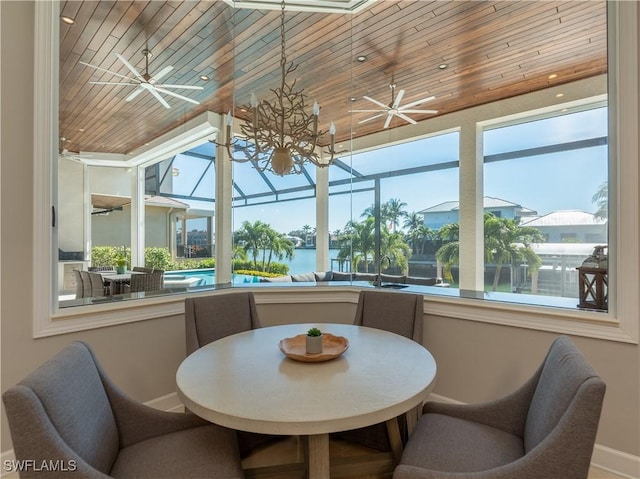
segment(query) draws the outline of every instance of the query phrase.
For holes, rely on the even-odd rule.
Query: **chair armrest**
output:
[[[205,420],[198,417],[191,413],[178,413],[162,411],[152,408],[130,398],[111,381],[94,355],[93,351],[89,349],[99,373],[113,412],[118,429],[120,445],[121,449],[144,440],[189,428],[211,424]]]
[[[499,399],[484,403],[468,405],[464,404],[453,404],[433,402],[427,402],[423,408],[423,414],[431,413],[447,415],[495,427],[523,438],[526,417],[541,371],[540,367],[537,372],[523,385],[515,391]]]

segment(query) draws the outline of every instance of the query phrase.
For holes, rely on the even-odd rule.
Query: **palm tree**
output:
[[[492,288],[494,292],[497,288],[502,266],[506,260],[513,264],[519,260],[524,260],[528,265],[531,271],[537,270],[541,264],[540,258],[530,247],[531,242],[542,242],[544,238],[541,232],[535,228],[518,225],[517,219],[499,218],[490,213],[484,213],[484,251],[485,261],[496,263],[496,268]],[[459,263],[459,226],[456,222],[440,228],[439,233],[442,239],[448,241],[437,251],[436,256],[445,266],[445,272],[443,273],[448,280],[452,280],[450,271],[452,266]]]
[[[268,260],[265,266],[263,262],[263,271],[269,271],[273,255],[275,255],[280,261],[285,257],[288,259],[293,259],[295,247],[291,240],[287,239],[285,235],[276,231],[271,228],[269,228],[266,232],[267,241],[264,247],[269,250]]]
[[[242,245],[243,249],[247,252],[251,251],[252,260],[254,268],[257,268],[258,254],[264,247],[266,239],[266,232],[270,227],[266,224],[258,220],[253,223],[246,221],[241,224],[241,229],[236,232],[236,239],[237,243]]]
[[[397,198],[392,198],[383,204],[381,216],[385,219],[385,223],[388,221],[392,231],[395,233],[400,224],[400,220],[408,215],[404,209],[408,205]]]
[[[598,208],[594,214],[597,218],[608,219],[608,182],[604,181],[598,188],[596,192],[592,197],[592,202],[596,203]]]
[[[386,256],[392,259],[390,263],[387,267],[392,266],[398,266],[403,275],[408,272],[408,260],[411,254],[411,247],[405,242],[401,233],[396,232],[390,233],[384,228],[381,235],[381,256]],[[381,269],[380,274],[385,269],[385,265],[381,263],[380,268]]]
[[[371,216],[360,222],[356,222],[352,221],[348,222],[341,238],[338,259],[342,260],[351,259],[352,271],[357,271],[360,262],[364,260],[364,271],[368,272],[369,261],[374,257],[375,247],[375,218]]]
[[[517,260],[524,260],[528,265],[531,271],[537,270],[541,265],[541,261],[537,254],[530,247],[531,242],[542,242],[544,238],[541,232],[534,227],[520,226],[518,220],[514,219],[496,217],[488,212],[484,217],[485,259],[496,263],[496,269],[493,282],[493,292],[497,289],[502,266],[505,262],[509,262],[513,265]]]
[[[412,247],[412,252],[417,255],[418,249],[418,241],[421,236],[420,228],[424,225],[424,220],[423,216],[418,213],[414,211],[406,215],[403,223],[403,227],[407,229],[407,238]]]

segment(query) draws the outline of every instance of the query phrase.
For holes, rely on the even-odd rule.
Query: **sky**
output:
[[[536,211],[541,215],[560,210],[577,210],[593,212],[598,208],[591,199],[607,176],[607,146],[589,148],[488,163],[484,165],[484,196],[497,197]],[[484,154],[488,155],[607,135],[607,108],[599,108],[553,118],[485,131],[484,139]],[[344,158],[345,163],[352,164],[354,169],[365,174],[458,160],[458,132],[414,141]],[[381,202],[396,197],[406,204],[406,212],[419,211],[446,201],[457,201],[459,197],[459,172],[458,167],[406,176],[383,179],[381,183]],[[305,225],[315,226],[315,199],[293,201],[279,201],[274,203],[233,209],[234,230],[239,228],[242,222],[260,220],[285,233],[301,228]],[[350,219],[359,220],[363,211],[374,203],[374,193],[372,189],[368,192],[330,196],[329,207],[329,231],[343,228]],[[174,180],[174,188],[190,192],[202,173],[205,162],[192,157],[183,157],[184,165],[175,162],[181,173]],[[234,163],[234,180],[243,193],[250,194],[266,190],[265,183],[248,163]],[[303,175],[289,175],[282,178],[266,172],[268,180],[277,188],[301,186],[309,183]],[[195,192],[203,195],[214,182],[211,167]],[[334,166],[330,166],[330,181],[348,177],[346,173]],[[200,229],[194,221],[187,229]],[[353,189],[362,188],[363,184],[355,183]],[[311,177],[315,181],[315,172],[310,168]],[[341,190],[349,191],[348,185]]]

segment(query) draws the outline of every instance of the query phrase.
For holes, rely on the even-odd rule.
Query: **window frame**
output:
[[[608,2],[609,69],[608,82],[610,117],[610,223],[611,285],[610,312],[605,314],[512,304],[436,295],[424,296],[429,303],[427,314],[500,324],[633,343],[638,343],[638,325],[639,294],[637,279],[640,275],[638,168],[638,144],[637,133],[639,129],[638,80],[638,40],[639,6],[634,2]],[[58,1],[35,3],[34,42],[34,136],[33,176],[34,193],[33,232],[33,337],[41,337],[129,322],[183,314],[183,295],[178,295],[105,305],[97,305],[57,310],[57,286],[53,276],[57,269],[57,239],[54,212],[57,205],[57,170],[58,104]],[[334,302],[333,295],[318,290],[288,290],[284,288],[275,295],[273,290],[265,293],[264,302]],[[389,143],[400,141],[399,137],[419,137],[429,131],[444,131],[453,127],[438,117],[429,121],[427,126],[418,124],[384,134]],[[354,141],[354,151],[380,144],[381,135]],[[326,195],[321,195],[317,200],[326,202]]]

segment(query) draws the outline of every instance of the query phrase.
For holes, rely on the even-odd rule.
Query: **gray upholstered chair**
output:
[[[207,344],[233,334],[254,329],[261,328],[253,293],[248,291],[227,293],[207,296],[185,298],[186,351],[188,355]],[[267,444],[284,437],[275,435],[260,434],[243,431],[237,431],[237,435],[241,457],[245,457],[260,446]]]
[[[37,464],[48,462],[75,469],[74,473],[31,469],[21,472],[21,479],[57,479],[64,476],[93,479],[122,478],[242,478],[243,474],[234,431],[207,422],[191,414],[162,412],[133,401],[123,394],[108,378],[89,347],[81,342],[74,342],[18,384],[8,389],[3,396],[17,460],[33,460]]]
[[[423,338],[423,296],[418,294],[412,294],[401,292],[386,291],[365,289],[360,292],[354,323],[355,324],[384,330],[398,334],[422,344]],[[382,451],[389,451],[391,448],[385,423],[379,423],[368,427],[335,433],[330,436]],[[403,441],[407,439],[406,415],[398,416],[399,424]]]
[[[261,327],[253,293],[248,291],[223,294],[216,294],[208,296],[190,297],[185,299],[185,315],[186,345],[187,355],[211,342],[233,334]]]
[[[568,337],[562,336],[553,342],[544,362],[531,379],[513,393],[495,401],[477,405],[456,405],[427,402],[423,409],[424,413],[409,439],[401,460],[393,475],[394,479],[586,479],[597,431],[605,389],[605,384]]]

